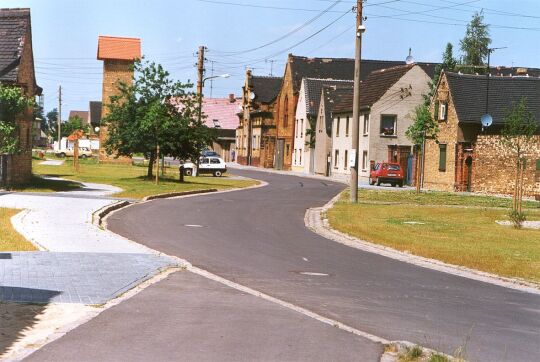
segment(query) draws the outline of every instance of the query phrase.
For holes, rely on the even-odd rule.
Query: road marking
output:
[[[373,342],[385,345],[390,344],[390,341],[367,332],[362,331],[338,321],[321,315],[304,308],[282,300],[240,284],[229,280],[192,265],[188,265],[187,270],[193,273],[215,281],[235,289],[274,303],[297,312],[321,322],[335,327],[353,334],[367,339]]]
[[[200,228],[201,228],[205,227],[203,225],[191,224],[187,224],[183,226],[187,227]]]
[[[328,276],[330,275],[325,273],[311,272],[300,272],[299,274],[311,276]]]
[[[308,259],[308,258],[303,257],[302,259],[306,262],[310,261]]]

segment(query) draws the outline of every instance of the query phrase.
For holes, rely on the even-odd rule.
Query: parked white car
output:
[[[79,147],[79,157],[83,159],[93,156],[92,152],[89,148],[85,147]],[[71,148],[70,149],[66,149],[59,152],[56,152],[56,156],[64,158],[65,157],[74,157],[74,150],[75,149]]]
[[[198,171],[196,165],[191,162],[187,162],[183,164],[184,175],[188,176],[192,176],[196,169],[199,174],[213,174],[214,177],[221,177],[227,170],[226,164],[222,158],[218,157],[212,156],[210,157],[201,157],[199,160],[199,164]]]

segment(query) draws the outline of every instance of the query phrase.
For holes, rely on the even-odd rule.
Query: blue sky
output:
[[[281,76],[287,54],[326,57],[352,57],[354,52],[354,13],[345,14],[356,2],[352,0],[342,0],[325,13],[320,13],[334,4],[334,0],[78,0],[0,0],[0,7],[31,7],[34,49],[38,83],[44,88],[46,112],[56,106],[58,85],[62,84],[64,96],[63,117],[67,117],[69,110],[87,110],[89,100],[100,100],[102,63],[96,59],[98,35],[132,36],[141,38],[144,55],[149,59],[162,63],[174,78],[187,82],[196,79],[195,54],[199,45],[208,46],[207,60],[214,61],[214,74],[230,73],[232,78],[218,80],[213,83],[212,96],[224,96],[230,93],[239,93],[246,67],[254,68],[254,74],[269,75],[273,63],[273,74]],[[540,1],[536,0],[393,0],[368,0],[365,9],[367,31],[363,43],[363,57],[367,59],[405,60],[410,46],[417,61],[439,61],[446,42],[452,42],[459,56],[459,40],[463,37],[466,25],[475,11],[484,9],[486,22],[491,24],[492,46],[508,48],[494,52],[492,59],[493,65],[540,67]],[[243,52],[275,40],[298,28],[293,34],[273,44],[251,52]],[[210,81],[203,92],[210,96]],[[324,30],[307,40],[302,41],[327,26]],[[211,62],[207,66],[207,75],[211,74]]]

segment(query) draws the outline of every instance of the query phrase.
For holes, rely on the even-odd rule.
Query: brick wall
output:
[[[513,194],[515,183],[515,176],[516,168],[514,155],[505,148],[502,144],[500,136],[486,135],[480,135],[477,140],[475,150],[476,166],[473,184],[474,190],[476,192],[499,194]],[[540,159],[540,136],[536,136],[534,144],[527,156],[526,170],[524,174],[524,194],[527,196],[532,196],[536,194],[540,194],[540,179],[537,178],[536,161]]]
[[[294,145],[294,139],[295,121],[296,109],[298,102],[298,95],[294,95],[293,83],[293,79],[290,66],[287,64],[282,88],[276,101],[277,103],[275,110],[275,114],[274,118],[276,121],[277,139],[284,139],[284,145],[283,156],[284,154],[283,167],[284,170],[291,170]]]
[[[458,137],[458,118],[454,107],[452,98],[449,94],[447,82],[444,76],[439,85],[437,98],[441,101],[448,101],[448,109],[446,121],[439,122],[438,144],[433,140],[426,140],[424,176],[424,187],[430,189],[444,191],[454,191],[456,168],[456,153]],[[440,144],[446,144],[446,171],[440,171],[439,169]],[[434,103],[432,102],[430,109],[433,115],[434,109]]]
[[[102,107],[102,118],[105,118],[109,113],[108,104],[111,96],[118,95],[119,93],[118,86],[120,82],[131,84],[132,82],[133,72],[130,68],[134,65],[132,61],[106,60],[105,59],[103,69]],[[115,155],[108,155],[105,150],[104,145],[108,137],[107,128],[102,125],[100,129],[100,144],[99,157],[101,162],[122,163],[130,163],[132,159],[125,157],[115,158]]]

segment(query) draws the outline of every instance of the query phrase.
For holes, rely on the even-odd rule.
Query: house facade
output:
[[[322,88],[326,86],[343,87],[352,87],[354,81],[344,80],[332,80],[309,78],[303,78],[301,84],[295,118],[295,125],[292,168],[293,170],[308,173],[315,173],[315,150],[316,136],[315,132],[317,116],[321,99]]]
[[[353,88],[330,86],[323,86],[320,99],[315,132],[315,147],[313,151],[314,155],[314,173],[322,175],[329,176],[331,172],[332,131],[333,123],[333,112],[334,108],[339,106],[343,102],[352,102],[353,92]]]
[[[234,96],[234,94],[230,94],[228,98],[203,98],[202,111],[204,118],[204,122],[207,127],[215,129],[217,133],[217,138],[212,145],[212,149],[219,154],[222,159],[226,162],[231,162],[235,158],[236,142],[235,132],[239,124],[238,111],[241,103],[241,99]]]
[[[0,57],[0,84],[20,87],[24,95],[33,99],[43,91],[36,83],[32,42],[32,33],[30,9],[0,9]],[[32,175],[32,141],[33,127],[35,120],[32,109],[29,109],[17,118],[19,153],[11,155],[0,155],[0,186],[10,185],[28,182]]]
[[[486,76],[468,75],[446,72],[441,77],[431,104],[431,111],[438,122],[439,130],[436,140],[427,140],[425,149],[424,186],[429,189],[445,191],[465,191],[500,194],[512,194],[514,185],[515,166],[511,153],[503,146],[501,134],[504,125],[506,112],[517,102],[526,97],[528,108],[533,114],[540,127],[540,78],[527,76],[492,76],[489,80],[489,92],[486,104],[487,80]],[[527,153],[528,161],[524,176],[525,184],[525,194],[529,196],[540,194],[540,129]],[[480,120],[484,113],[489,113],[493,119],[493,124],[483,129]]]
[[[257,76],[253,75],[251,70],[247,70],[242,95],[242,101],[240,106],[238,115],[239,119],[239,125],[236,131],[236,159],[239,164],[270,168],[274,166],[274,148],[276,132],[274,117],[274,111],[275,101],[281,86],[282,78],[276,77]]]
[[[424,102],[423,94],[427,93],[430,77],[420,65],[410,64],[385,69],[372,72],[361,85],[360,102],[359,137],[358,163],[359,167],[359,179],[364,181],[368,180],[372,163],[385,161],[400,163],[407,179],[407,172],[412,162],[412,143],[404,134],[413,121],[412,114],[415,108]],[[349,160],[352,150],[352,139],[351,135],[352,119],[352,98],[347,98],[334,107],[332,117],[332,154],[331,173],[335,175],[346,175],[350,174]]]

